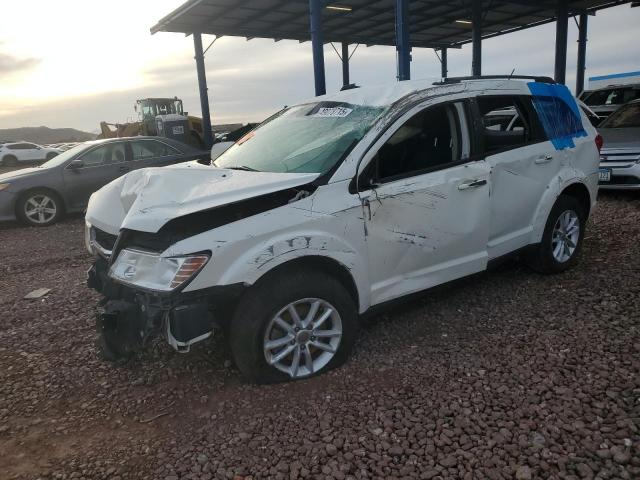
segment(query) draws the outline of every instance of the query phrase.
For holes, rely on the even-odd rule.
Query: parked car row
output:
[[[34,143],[22,141],[16,142],[0,142],[0,165],[5,166],[16,166],[21,163],[34,162],[49,160],[63,152],[57,148],[41,146]]]

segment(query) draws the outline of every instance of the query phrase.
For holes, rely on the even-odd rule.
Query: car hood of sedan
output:
[[[599,131],[603,138],[604,149],[608,150],[611,149],[631,149],[640,152],[640,128],[601,128]]]
[[[4,183],[12,181],[22,177],[29,176],[35,174],[42,173],[43,169],[36,167],[30,168],[24,168],[5,173],[0,175],[0,183]]]
[[[189,214],[237,202],[246,199],[308,184],[320,175],[315,173],[283,173],[251,172],[224,169],[192,163],[186,163],[163,168],[149,168],[134,171],[113,181],[92,195],[88,206],[86,218],[89,223],[111,234],[118,234],[121,228],[154,233],[170,220]]]

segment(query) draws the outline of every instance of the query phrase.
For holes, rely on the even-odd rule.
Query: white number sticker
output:
[[[343,107],[332,107],[330,108],[326,107],[324,108],[320,108],[317,113],[312,116],[318,117],[331,118],[329,117],[338,118],[342,118],[347,116],[354,110],[349,108]]]

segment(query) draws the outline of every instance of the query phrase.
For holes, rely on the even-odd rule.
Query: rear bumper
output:
[[[108,261],[100,256],[88,272],[87,285],[101,293],[105,297],[98,308],[96,321],[99,333],[108,334],[128,351],[136,351],[141,349],[152,339],[161,335],[177,351],[187,353],[192,345],[205,339],[212,335],[214,328],[222,325],[229,306],[234,304],[245,287],[241,285],[231,285],[190,292],[179,292],[161,293],[139,290],[119,284],[108,277]]]
[[[601,169],[611,169],[611,181],[607,182],[599,182],[599,189],[622,190],[631,190],[640,189],[640,164],[636,163],[609,163],[603,162],[599,165]]]

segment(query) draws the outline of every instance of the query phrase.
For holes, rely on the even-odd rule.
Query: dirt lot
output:
[[[91,260],[83,249],[83,219],[75,217],[46,230],[7,225],[0,228],[0,478],[190,479],[231,478],[422,478],[640,478],[640,194],[604,194],[590,226],[580,267],[555,278],[536,275],[515,263],[438,290],[371,320],[362,329],[353,358],[341,369],[308,381],[264,387],[247,385],[232,366],[221,338],[215,338],[182,356],[161,343],[126,366],[116,367],[95,358],[93,313],[98,297],[83,285]],[[23,300],[25,294],[41,286],[52,290],[43,300]]]

